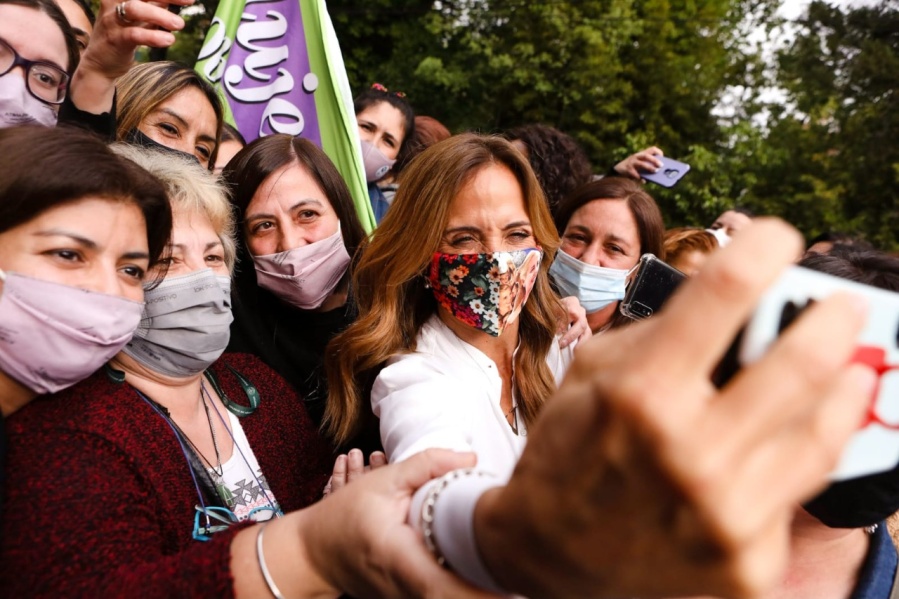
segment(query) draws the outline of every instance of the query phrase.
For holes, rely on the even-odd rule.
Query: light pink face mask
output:
[[[36,124],[52,127],[57,124],[57,112],[54,107],[39,100],[30,94],[27,90],[24,76],[14,71],[0,77],[0,128],[10,127],[19,125]]]
[[[283,301],[301,309],[308,310],[318,308],[334,290],[346,271],[350,262],[350,257],[344,245],[340,229],[334,235],[314,243],[280,253],[253,257],[259,286],[273,293]]]
[[[144,304],[119,297],[36,279],[10,272],[0,272],[0,280],[4,281],[0,295],[0,370],[37,394],[53,393],[68,387],[89,376],[120,351],[131,338],[141,320]]]
[[[365,140],[361,140],[362,156],[366,175],[366,179],[368,183],[376,182],[384,177],[396,161],[388,158],[373,144]]]

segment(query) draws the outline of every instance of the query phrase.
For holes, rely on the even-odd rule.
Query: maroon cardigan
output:
[[[63,393],[35,400],[7,420],[9,442],[6,501],[3,505],[0,544],[0,597],[233,597],[229,544],[237,529],[217,533],[210,542],[192,540],[197,494],[182,449],[168,424],[128,384],[112,382],[103,370]],[[213,367],[226,394],[235,402],[249,403],[235,376],[223,366],[230,365],[257,386],[262,403],[256,412],[239,420],[270,487],[285,513],[316,502],[329,476],[333,454],[311,422],[296,391],[257,358],[246,354],[225,354]]]

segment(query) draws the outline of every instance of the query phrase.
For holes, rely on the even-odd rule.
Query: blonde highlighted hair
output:
[[[194,70],[184,65],[169,61],[160,61],[141,64],[134,67],[116,81],[117,101],[116,119],[117,117],[116,141],[124,141],[132,130],[137,129],[142,121],[161,104],[177,93],[189,87],[194,87],[200,90],[210,102],[216,116],[216,136],[215,145],[209,159],[209,171],[214,168],[221,139],[224,120],[222,102],[215,89]]]
[[[116,143],[110,147],[117,154],[132,161],[153,175],[163,183],[174,214],[179,211],[206,215],[222,243],[225,262],[232,274],[236,261],[235,221],[226,190],[217,177],[191,159],[163,152],[122,143]]]
[[[398,192],[388,213],[371,238],[360,248],[353,276],[353,287],[359,310],[359,318],[328,345],[325,361],[330,392],[324,422],[325,430],[337,444],[344,444],[359,432],[374,379],[389,358],[399,353],[414,351],[418,333],[423,325],[437,310],[432,292],[424,286],[424,275],[432,257],[438,248],[449,218],[449,205],[468,182],[483,169],[496,165],[508,168],[520,185],[536,242],[544,252],[536,284],[520,316],[519,334],[522,343],[515,357],[516,389],[520,416],[527,425],[534,421],[543,403],[555,391],[555,380],[545,361],[563,311],[558,298],[549,285],[548,273],[559,244],[559,238],[539,184],[526,160],[509,142],[499,137],[462,134],[435,144],[418,156],[402,173]]]

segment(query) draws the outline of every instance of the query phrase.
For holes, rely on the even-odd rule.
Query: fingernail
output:
[[[361,450],[356,448],[350,450],[349,454],[355,457],[363,455],[362,454]]]

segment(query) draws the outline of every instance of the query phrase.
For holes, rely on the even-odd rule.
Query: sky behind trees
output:
[[[787,218],[809,236],[835,229],[863,235],[884,248],[899,250],[899,61],[899,0],[574,0],[440,0],[328,0],[328,7],[342,48],[352,89],[358,93],[376,81],[406,93],[418,113],[435,117],[455,132],[474,130],[491,133],[528,123],[550,124],[572,135],[590,155],[595,171],[601,173],[627,154],[657,144],[669,155],[691,164],[693,170],[674,189],[648,188],[661,205],[668,225],[707,224],[722,210],[735,204]],[[207,7],[193,21],[169,57],[192,63],[216,0],[201,0]]]

